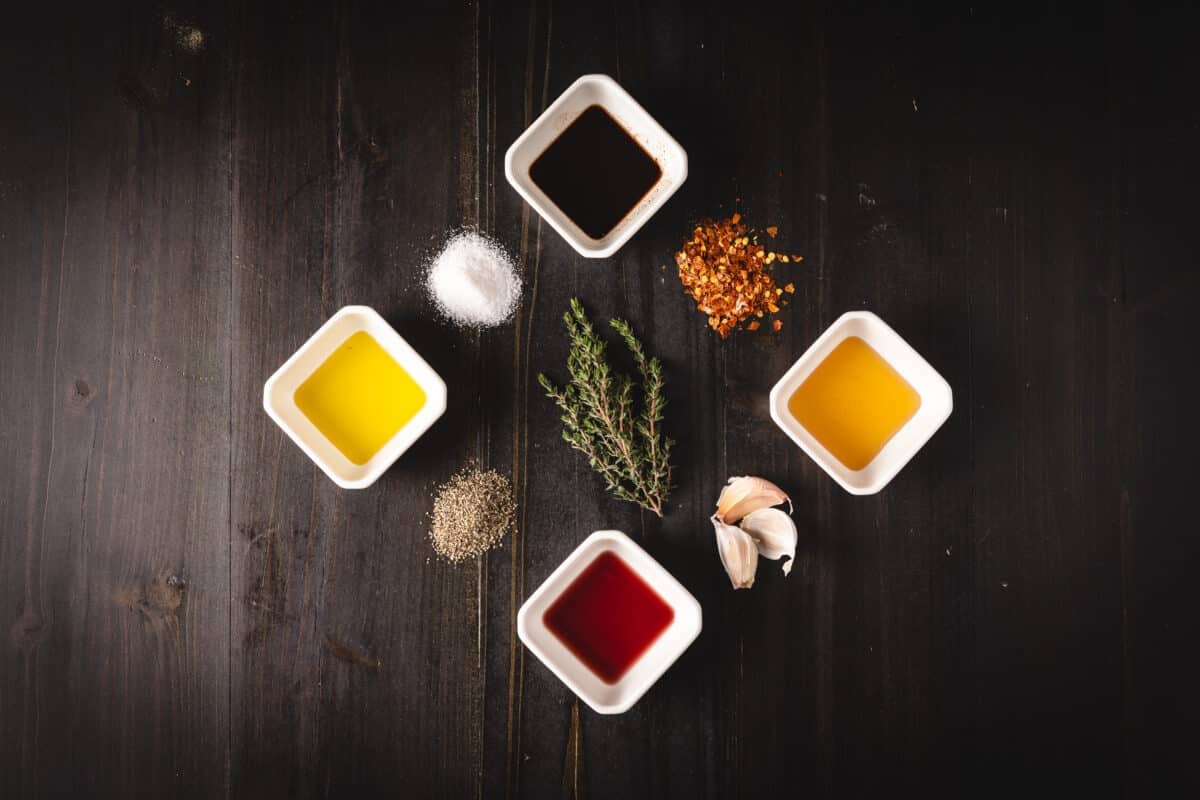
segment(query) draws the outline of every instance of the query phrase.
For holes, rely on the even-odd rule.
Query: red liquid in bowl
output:
[[[544,625],[594,673],[608,684],[615,684],[673,622],[674,611],[638,574],[613,552],[607,550],[598,555],[563,592],[545,612],[543,618]]]

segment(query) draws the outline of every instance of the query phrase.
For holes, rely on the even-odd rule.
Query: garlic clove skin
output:
[[[710,519],[714,526],[718,551],[723,565],[735,590],[753,586],[758,560],[758,548],[752,537],[742,529],[722,522],[715,516]]]
[[[731,478],[719,497],[715,517],[725,524],[735,524],[740,520],[753,512],[787,502],[791,511],[792,507],[790,499],[778,486],[762,478],[747,476]]]
[[[767,508],[755,511],[747,515],[740,524],[740,528],[750,536],[756,544],[757,552],[768,559],[777,560],[785,556],[789,557],[782,568],[785,575],[789,574],[794,563],[798,534],[796,526],[791,517],[780,509]]]

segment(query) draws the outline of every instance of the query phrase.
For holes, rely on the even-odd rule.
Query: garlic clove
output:
[[[735,526],[725,524],[715,516],[710,519],[714,526],[718,551],[723,565],[730,579],[734,589],[750,588],[753,584],[756,572],[758,557],[757,545],[748,533]]]
[[[716,517],[725,524],[735,524],[750,513],[787,502],[791,511],[791,499],[776,485],[762,478],[746,476],[731,478],[718,499]]]
[[[771,560],[777,560],[787,555],[788,561],[783,564],[783,573],[789,575],[794,561],[798,535],[797,527],[791,517],[780,509],[767,508],[755,511],[747,515],[740,524],[740,528],[752,538],[756,545],[758,553]]]

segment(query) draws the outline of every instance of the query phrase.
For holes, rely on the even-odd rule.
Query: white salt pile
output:
[[[502,324],[513,315],[521,294],[521,280],[511,259],[500,246],[485,236],[472,232],[464,232],[451,238],[432,262],[427,275],[427,288],[438,310],[451,321],[463,326],[484,327]]]

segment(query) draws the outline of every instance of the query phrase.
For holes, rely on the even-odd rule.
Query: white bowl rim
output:
[[[942,425],[953,410],[953,392],[945,379],[893,329],[877,315],[869,311],[858,310],[844,313],[828,327],[792,365],[771,389],[769,406],[772,419],[793,441],[846,491],[855,495],[869,495],[880,492],[915,455]],[[834,347],[849,336],[859,336],[884,357],[921,396],[921,408],[892,438],[868,465],[860,470],[850,470],[822,445],[786,408],[790,396]]]
[[[601,714],[620,714],[631,708],[686,650],[702,630],[702,609],[695,597],[649,554],[624,533],[616,530],[599,530],[584,539],[529,597],[519,611],[517,621],[518,636],[528,649],[557,677],[592,709]],[[586,567],[603,552],[614,552],[649,585],[674,611],[674,620],[615,684],[605,684],[543,625],[542,614]],[[598,687],[617,698],[606,700],[600,697]]]
[[[345,489],[362,489],[371,485],[444,414],[447,401],[446,384],[432,368],[375,309],[364,305],[348,305],[341,308],[308,338],[265,382],[263,390],[263,406],[268,415],[311,460],[338,486]],[[359,331],[367,331],[421,387],[426,395],[426,402],[412,419],[381,447],[365,465],[355,465],[331,444],[294,404],[294,390],[282,401],[277,396],[278,386],[286,380],[299,385],[324,361],[328,354],[350,336]],[[292,374],[318,348],[327,353],[301,374]],[[326,341],[347,316],[353,318],[336,342]],[[362,471],[357,477],[347,477],[350,471]],[[314,436],[318,438],[328,446],[314,444]]]
[[[505,178],[528,204],[583,257],[597,259],[610,256],[631,239],[684,183],[688,172],[687,153],[672,135],[611,76],[600,73],[589,73],[581,76],[549,105],[518,137],[505,153]],[[642,200],[602,239],[594,239],[584,232],[543,193],[526,174],[518,175],[513,162],[523,146],[545,126],[551,123],[562,108],[572,102],[576,94],[593,85],[619,99],[620,103],[641,120],[643,128],[652,132],[654,140],[660,142],[674,164],[678,167],[670,185],[648,200]],[[613,116],[620,118],[609,105],[599,102]],[[666,176],[666,164],[660,164],[664,172],[661,182]]]

